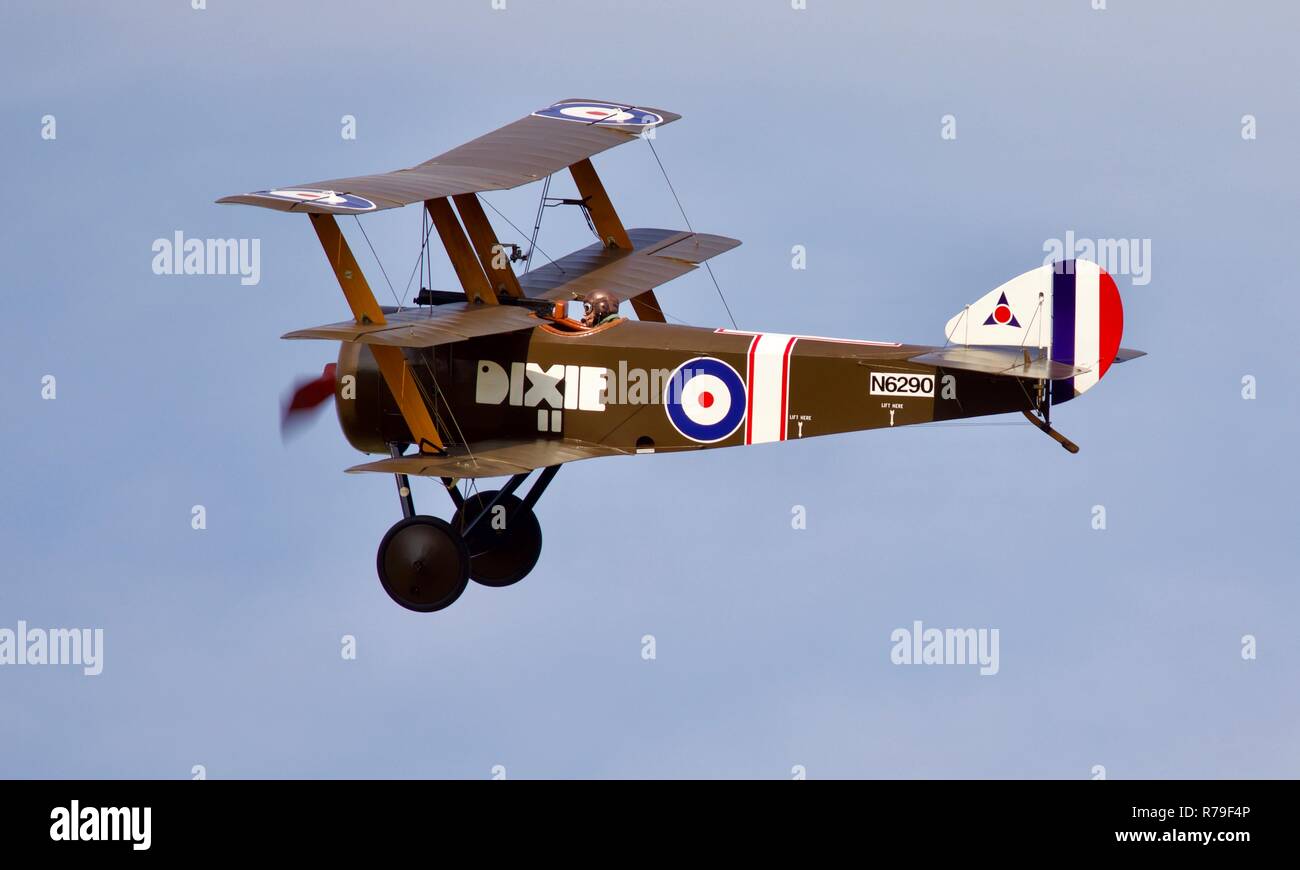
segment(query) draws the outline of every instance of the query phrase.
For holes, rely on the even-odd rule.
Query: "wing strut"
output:
[[[383,325],[387,321],[333,215],[312,213],[309,217],[357,323]],[[396,399],[403,417],[421,452],[444,452],[444,445],[400,347],[376,346],[370,348],[390,391]]]
[[[486,304],[497,304],[497,299],[480,262],[448,199],[441,198],[424,201],[426,207],[468,299]]]
[[[582,159],[568,167],[603,244],[608,248],[617,248],[629,252],[633,250],[631,239],[618,216],[590,159]],[[665,318],[653,290],[647,290],[631,299],[632,306],[639,319],[644,321],[665,322]]]
[[[483,268],[496,293],[522,299],[523,293],[518,280],[498,241],[494,231],[478,197],[474,192],[453,196],[453,200]]]

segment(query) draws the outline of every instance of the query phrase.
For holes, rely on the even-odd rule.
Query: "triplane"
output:
[[[1095,263],[1077,259],[1037,267],[991,291],[949,319],[941,347],[668,324],[653,289],[739,244],[735,239],[689,231],[624,228],[590,159],[680,118],[668,111],[596,100],[570,98],[407,170],[263,190],[218,200],[308,214],[354,317],[345,322],[293,331],[284,338],[340,341],[339,361],[294,396],[293,412],[333,396],[344,435],[357,450],[386,456],[347,470],[395,474],[404,518],[385,534],[376,557],[381,584],[394,601],[414,611],[438,611],[458,599],[470,578],[486,586],[509,586],[529,574],[539,558],[543,536],[533,508],[564,463],[582,459],[757,444],[852,431],[1019,412],[1071,452],[1079,449],[1051,426],[1051,408],[1092,388],[1114,364],[1142,354],[1120,347],[1124,316],[1115,280]],[[339,215],[361,215],[421,202],[463,288],[459,293],[421,288],[412,308],[380,307],[335,219]],[[542,181],[567,168],[580,198],[560,201],[579,207],[600,240],[584,249],[517,274],[477,194]],[[456,508],[451,521],[415,513],[408,476],[441,478]],[[500,489],[478,492],[460,481],[507,476]],[[586,304],[582,320],[566,317],[566,304],[576,300]],[[637,319],[617,315],[627,301]],[[539,474],[522,496],[519,489],[535,471]]]

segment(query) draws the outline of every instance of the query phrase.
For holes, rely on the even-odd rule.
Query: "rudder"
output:
[[[1055,262],[1021,274],[986,294],[949,320],[944,332],[950,342],[966,345],[1007,346],[1045,349],[1050,359],[1084,369],[1071,378],[1053,382],[1053,404],[1059,404],[1088,390],[1104,376],[1119,350],[1123,329],[1123,303],[1113,278],[1095,262],[1080,259]]]

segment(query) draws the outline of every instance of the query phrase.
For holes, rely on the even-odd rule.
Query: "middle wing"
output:
[[[607,290],[622,302],[647,292],[668,281],[692,271],[705,260],[738,246],[741,242],[726,237],[661,229],[634,229],[628,232],[634,247],[630,252],[596,243],[522,275],[518,280],[526,297],[566,302],[593,289]],[[387,314],[387,323],[375,325],[352,320],[292,331],[281,337],[288,339],[316,339],[402,347],[429,347],[481,336],[535,328],[540,322],[527,308],[513,305],[487,305],[459,302]]]
[[[608,247],[598,242],[520,276],[519,283],[526,296],[565,302],[594,289],[607,290],[623,302],[696,269],[699,263],[739,246],[738,240],[715,235],[660,229],[641,228],[627,231],[633,247],[631,251]]]

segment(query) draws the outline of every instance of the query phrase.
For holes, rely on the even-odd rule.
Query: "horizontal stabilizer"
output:
[[[293,331],[284,335],[283,339],[316,339],[395,347],[425,348],[477,337],[530,329],[540,324],[527,308],[509,305],[485,305],[474,303],[450,303],[427,309],[407,309],[388,315],[385,324],[364,324],[348,321]]]
[[[1032,359],[1026,364],[1024,349],[1017,347],[949,347],[908,358],[912,361],[943,368],[1036,380],[1062,380],[1086,373],[1088,369],[1046,359]]]
[[[348,468],[347,473],[371,472],[431,477],[474,478],[504,476],[525,473],[536,469],[599,456],[628,455],[627,451],[568,439],[524,441],[490,441],[450,448],[447,455],[416,454],[385,459]]]
[[[1147,355],[1145,351],[1121,347],[1118,350],[1113,361],[1117,363],[1129,361]]]
[[[739,246],[740,241],[720,236],[663,229],[640,228],[628,231],[634,250],[627,251],[595,243],[546,265],[531,270],[519,278],[525,296],[561,301],[567,301],[596,289],[607,290],[622,302],[696,269],[699,263]]]

